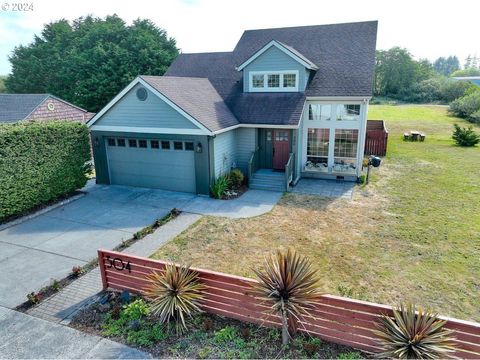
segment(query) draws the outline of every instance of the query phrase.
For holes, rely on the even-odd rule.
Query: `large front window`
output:
[[[250,91],[257,92],[266,92],[289,91],[298,91],[298,76],[299,74],[297,70],[292,70],[290,71],[282,71],[276,72],[270,71],[263,72],[253,71],[249,73]]]
[[[330,131],[329,129],[323,129],[309,128],[307,132],[307,161],[305,166],[307,170],[314,171],[328,172],[328,154]]]
[[[355,172],[356,170],[357,153],[358,139],[358,130],[350,129],[336,129],[335,132],[334,157],[334,172]]]

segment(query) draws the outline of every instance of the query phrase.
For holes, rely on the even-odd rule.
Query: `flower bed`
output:
[[[143,300],[124,293],[107,292],[103,304],[95,304],[88,308],[79,312],[70,325],[79,330],[110,338],[115,341],[121,342],[150,353],[155,357],[180,358],[330,358],[350,359],[363,358],[363,354],[348,347],[321,341],[320,339],[301,334],[297,334],[287,347],[283,348],[281,344],[281,333],[279,329],[272,329],[257,325],[247,324],[239,321],[208,314],[199,314],[188,320],[187,329],[183,335],[177,335],[175,331],[161,325],[155,317],[149,313],[148,308]]]

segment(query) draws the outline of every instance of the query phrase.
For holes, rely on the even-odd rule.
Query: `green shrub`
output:
[[[347,352],[339,354],[338,359],[346,360],[353,359],[362,359],[362,356],[360,352],[352,351],[351,352]]]
[[[27,211],[83,187],[86,183],[90,167],[88,163],[90,159],[90,147],[87,127],[81,123],[56,121],[54,122],[33,122],[17,124],[8,124],[0,125],[0,221]]]
[[[237,188],[241,186],[244,180],[244,175],[240,169],[234,169],[230,172],[229,177],[230,181],[232,186]]]
[[[214,339],[215,342],[219,343],[223,343],[233,341],[237,338],[239,334],[238,333],[236,328],[232,326],[226,326],[220,330],[215,332]]]
[[[468,94],[469,91],[477,87],[469,82],[449,79],[446,79],[442,84],[440,90],[440,99],[447,103],[449,103],[463,96]]]
[[[216,180],[211,188],[211,191],[214,198],[219,199],[224,195],[229,188],[230,184],[230,181],[227,175],[220,175]]]
[[[468,120],[473,123],[479,124],[480,126],[480,109],[470,115]]]
[[[480,141],[480,135],[476,134],[473,130],[472,127],[464,128],[460,127],[458,124],[454,124],[454,131],[452,137],[456,143],[456,144],[460,146],[469,147],[477,145]]]
[[[473,91],[466,95],[454,101],[450,105],[449,112],[459,117],[466,118],[467,120],[472,121],[470,117],[480,109],[480,91],[476,90],[478,91]]]

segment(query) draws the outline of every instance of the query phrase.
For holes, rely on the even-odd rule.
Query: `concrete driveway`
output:
[[[213,199],[192,194],[134,187],[97,185],[91,182],[83,189],[87,194],[79,199],[21,223],[0,231],[0,306],[13,308],[27,300],[26,295],[52,283],[53,279],[62,279],[70,273],[73,266],[81,266],[96,258],[98,248],[112,249],[131,237],[134,233],[166,215],[171,209],[176,208],[189,213],[237,218],[257,216],[270,211],[280,198],[282,193],[258,190],[250,190],[239,198],[227,201]]]
[[[86,188],[87,195],[70,203],[19,224],[0,231],[0,306],[13,308],[26,300],[27,294],[51,283],[53,279],[61,279],[69,274],[73,266],[84,265],[96,257],[97,248],[112,249],[123,241],[132,237],[135,232],[167,214],[174,207],[180,208],[185,206],[197,196],[190,194],[169,192],[158,190],[117,186],[100,186],[92,184]]]

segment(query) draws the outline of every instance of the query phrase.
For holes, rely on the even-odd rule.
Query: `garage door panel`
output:
[[[193,151],[178,150],[169,150],[145,148],[137,148],[110,146],[107,145],[107,149],[110,177],[110,182],[114,184],[163,189],[167,190],[189,192],[196,192],[195,179],[195,164]]]

